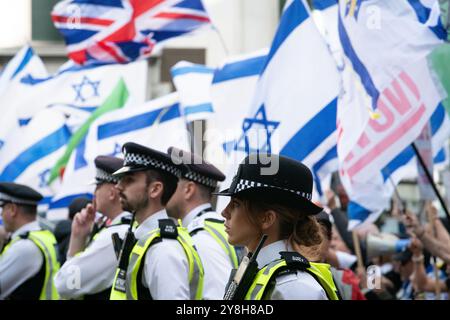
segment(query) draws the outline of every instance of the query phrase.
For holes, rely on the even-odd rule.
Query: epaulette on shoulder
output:
[[[175,239],[178,237],[178,233],[177,226],[173,220],[169,219],[161,219],[157,222],[159,223],[160,234],[161,238],[166,238]]]

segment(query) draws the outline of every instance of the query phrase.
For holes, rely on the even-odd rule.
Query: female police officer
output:
[[[254,252],[263,234],[268,236],[256,259],[258,267],[243,298],[248,299],[278,299],[337,300],[339,296],[328,265],[321,263],[314,263],[322,240],[318,225],[313,216],[323,210],[311,202],[313,179],[310,170],[301,163],[286,157],[266,154],[251,154],[241,163],[229,189],[222,191],[218,195],[231,197],[230,202],[221,214],[226,218],[225,224],[231,245],[245,245],[250,252]]]

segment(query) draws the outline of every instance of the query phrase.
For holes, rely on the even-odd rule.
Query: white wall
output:
[[[21,46],[31,40],[31,0],[0,0],[0,48],[4,48]]]

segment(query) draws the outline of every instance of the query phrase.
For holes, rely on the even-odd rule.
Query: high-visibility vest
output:
[[[14,243],[22,239],[30,239],[39,249],[43,256],[43,264],[39,273],[17,288],[10,296],[10,298],[17,297],[21,299],[30,299],[26,296],[30,294],[34,296],[39,296],[39,300],[59,300],[59,296],[53,281],[54,276],[58,271],[60,267],[57,257],[57,249],[56,251],[57,242],[55,236],[49,230],[41,230],[37,231],[31,231],[23,234],[15,238],[5,246],[1,254],[2,255],[6,253]],[[34,279],[35,277],[39,277],[43,273],[43,279]]]
[[[153,230],[148,233],[134,245],[129,258],[129,262],[126,274],[125,290],[120,290],[116,285],[120,269],[117,269],[110,296],[110,300],[129,300],[152,299],[148,288],[144,288],[142,284],[142,272],[145,262],[144,258],[147,251],[151,246],[165,238],[169,238],[177,240],[183,248],[187,258],[189,269],[189,275],[190,297],[193,301],[202,299],[203,291],[204,269],[191,237],[185,227],[176,226],[171,219],[161,219],[159,222],[159,228]]]
[[[268,298],[266,295],[270,288],[268,286],[272,279],[273,279],[282,272],[303,271],[311,275],[319,284],[324,290],[329,300],[340,300],[339,292],[334,282],[332,274],[330,270],[330,264],[309,262],[306,258],[295,252],[280,252],[281,257],[283,258],[273,261],[259,270],[254,279],[252,284],[245,297],[245,300],[260,300]]]
[[[106,230],[120,226],[125,225],[129,225],[131,220],[131,217],[126,216],[121,218],[121,220],[107,226],[106,225],[102,227],[95,234],[92,238],[91,243],[90,241],[89,245],[97,239],[101,233],[102,233]],[[112,287],[110,287],[99,292],[90,294],[87,294],[82,297],[83,300],[109,300],[111,292]]]
[[[219,219],[207,218],[202,221],[189,230],[191,236],[201,230],[207,231],[213,239],[217,242],[227,255],[233,268],[237,268],[239,263],[238,259],[238,255],[236,251],[235,247],[229,244],[227,239],[227,235],[225,231],[224,221]]]

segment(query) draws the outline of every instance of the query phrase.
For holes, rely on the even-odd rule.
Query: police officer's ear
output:
[[[183,189],[183,195],[185,200],[190,200],[194,195],[196,189],[196,185],[195,183],[191,181],[186,181],[188,182],[184,182]]]
[[[13,203],[8,203],[8,206],[10,206],[9,210],[10,212],[10,217],[15,217],[17,216],[19,212],[19,208],[17,204]]]
[[[108,196],[109,200],[111,200],[112,201],[120,198],[119,191],[116,187],[116,185],[112,184],[111,184],[109,189]]]
[[[277,220],[277,214],[275,211],[271,210],[267,210],[265,211],[260,216],[260,224],[263,231],[266,230],[267,230],[273,227]]]
[[[162,182],[160,181],[153,181],[150,185],[148,189],[148,196],[153,199],[157,198],[162,196],[164,188],[164,186]]]

